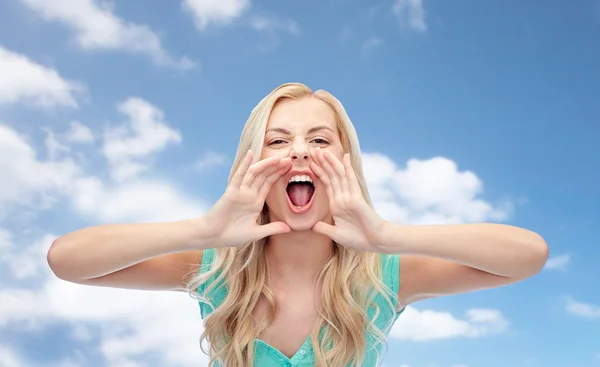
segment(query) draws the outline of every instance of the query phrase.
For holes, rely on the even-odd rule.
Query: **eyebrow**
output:
[[[320,130],[328,130],[332,132],[334,132],[329,126],[323,125],[318,125],[320,126],[313,127],[309,129],[307,133],[310,134]],[[279,132],[283,134],[290,135],[291,133],[289,130],[282,128],[273,127],[268,129],[267,130],[266,132],[274,131],[275,132]]]

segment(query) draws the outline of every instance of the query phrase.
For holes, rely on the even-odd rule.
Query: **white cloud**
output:
[[[8,50],[0,46],[0,105],[21,103],[43,108],[60,107],[77,108],[78,104],[74,95],[85,90],[81,83],[64,79],[56,70],[43,66],[20,54]]]
[[[0,345],[0,355],[2,359],[2,367],[28,367],[28,365],[23,362],[21,356],[19,356],[11,349],[7,346]]]
[[[1,227],[0,228],[0,260],[4,260],[4,258],[9,250],[12,248],[12,234],[7,230]]]
[[[37,239],[31,244],[24,246],[18,247],[13,238],[12,234],[7,230],[0,227],[0,249],[4,248],[2,251],[3,255],[0,258],[0,263],[4,263],[11,272],[13,278],[18,280],[27,278],[43,276],[48,273],[48,268],[46,260],[46,255],[52,242],[57,237],[49,234]]]
[[[250,6],[250,0],[184,0],[182,3],[182,7],[193,15],[196,27],[200,30],[204,30],[211,25],[220,26],[227,25],[242,16],[242,15]]]
[[[413,307],[409,306],[398,320],[390,332],[390,336],[394,338],[414,340],[415,341],[424,341],[462,337],[474,338],[484,336],[490,334],[500,333],[506,330],[508,326],[508,322],[504,317],[500,311],[487,309],[472,309],[467,311],[464,319],[457,318],[448,312],[441,312],[429,310],[419,310]]]
[[[260,31],[285,31],[295,35],[298,35],[300,32],[300,28],[296,21],[292,19],[286,19],[284,20],[274,16],[269,17],[261,15],[256,15],[252,17],[251,22],[252,29],[253,28]]]
[[[186,197],[180,193],[169,183],[147,179],[143,180],[133,180],[110,187],[94,176],[77,180],[76,185],[76,191],[72,198],[76,211],[101,222],[146,222],[179,220],[185,218],[191,218],[199,216],[206,210],[206,206],[196,198]]]
[[[0,180],[0,218],[4,218],[12,208],[30,209],[36,212],[50,207],[60,199],[68,198],[81,213],[90,214],[97,220],[149,220],[198,215],[199,211],[205,210],[203,204],[195,198],[184,197],[169,183],[156,180],[140,180],[138,176],[140,172],[149,170],[156,155],[165,149],[168,144],[181,141],[180,133],[169,127],[163,119],[162,111],[141,99],[131,98],[120,105],[118,109],[128,117],[128,122],[119,126],[108,128],[103,140],[103,150],[114,178],[123,185],[112,186],[93,176],[84,174],[83,169],[72,158],[73,153],[69,141],[89,141],[90,135],[86,127],[80,124],[73,124],[65,134],[57,134],[45,127],[47,136],[44,141],[49,159],[42,159],[34,148],[31,139],[0,123],[0,171],[4,173],[6,179]],[[207,163],[215,164],[219,156],[215,153]]]
[[[90,323],[100,328],[100,334],[93,337],[99,338],[98,348],[110,366],[143,361],[143,355],[158,351],[163,360],[157,361],[157,365],[182,366],[207,366],[207,360],[198,347],[197,341],[202,331],[202,325],[197,303],[186,294],[170,292],[135,291],[100,287],[90,287],[69,283],[55,278],[45,266],[43,270],[44,278],[38,283],[42,287],[35,289],[19,289],[4,285],[0,290],[0,327],[10,324],[23,330],[35,330],[51,323],[63,323],[71,329],[70,335],[75,340],[91,340],[90,330],[84,326]],[[30,259],[41,264],[45,259],[44,253],[36,251],[29,251],[27,247],[22,247],[26,250],[16,256],[31,255]],[[46,250],[55,236],[46,233],[35,243],[43,243]],[[23,270],[17,269],[19,264],[12,255],[8,257],[18,276]],[[10,360],[18,361],[17,356],[13,353]]]
[[[595,304],[585,303],[579,302],[569,298],[566,302],[566,309],[567,313],[580,317],[587,319],[592,320],[600,319],[600,306],[594,305]]]
[[[251,6],[250,0],[182,0],[182,8],[193,16],[196,27],[201,31],[205,30],[211,26],[226,26],[231,24],[235,21],[242,18]],[[272,15],[269,16],[257,14],[253,14],[248,17],[250,27],[259,31],[279,32],[284,31],[296,35],[300,34],[300,28],[298,24],[295,20],[289,18],[285,19]]]
[[[130,118],[127,122],[120,125],[107,128],[104,135],[104,141],[103,152],[110,164],[113,179],[119,181],[125,180],[137,176],[141,173],[150,169],[153,163],[152,159],[153,155],[165,149],[168,144],[181,142],[182,138],[180,133],[168,125],[161,110],[146,101],[139,98],[129,98],[118,106],[120,112]]]
[[[83,124],[77,121],[72,121],[70,125],[70,129],[66,132],[65,132],[63,136],[66,141],[73,143],[91,143],[95,141],[94,135],[90,128]]]
[[[61,153],[67,152],[71,149],[69,147],[61,143],[57,138],[55,133],[51,130],[47,128],[42,128],[46,133],[45,145],[48,155],[49,160],[55,160]]]
[[[0,286],[0,329],[9,325],[24,332],[38,332],[51,324],[67,326],[71,330],[65,334],[76,341],[92,340],[108,365],[124,367],[154,365],[185,366],[207,366],[207,360],[199,348],[198,339],[203,329],[197,303],[186,294],[170,292],[152,292],[81,286],[57,279],[47,266],[46,253],[57,234],[44,233],[33,239],[27,239],[0,227],[0,264],[9,276]],[[46,149],[54,152],[54,160],[40,160],[32,140],[19,134],[10,128],[0,124],[0,169],[10,180],[0,180],[0,203],[4,212],[9,213],[7,203],[22,205],[26,202],[34,203],[33,197],[52,197],[53,201],[61,199],[72,205],[66,207],[78,215],[84,215],[91,223],[160,221],[175,220],[202,215],[207,207],[197,198],[187,197],[177,190],[171,183],[148,178],[132,177],[126,181],[107,183],[73,163],[69,156],[73,154],[71,142],[89,142],[92,135],[85,126],[74,123],[66,133],[55,133],[47,128]],[[179,133],[167,126],[159,109],[140,99],[132,98],[119,105],[119,110],[128,117],[126,123],[109,131],[100,137],[112,169],[125,162],[141,165],[145,170],[151,159],[166,148],[169,143],[181,141]],[[46,367],[31,363],[6,346],[7,361],[21,367]],[[83,355],[57,361],[49,361],[48,365],[65,367],[89,365]],[[144,356],[156,352],[157,361],[147,361]],[[24,283],[27,287],[16,287]]]
[[[41,160],[26,137],[21,135],[11,128],[0,123],[0,172],[3,172],[4,179],[0,180],[0,218],[4,217],[10,208],[16,205],[29,205],[37,210],[49,207],[59,196],[71,191],[73,180],[79,173],[79,168],[71,158],[65,158],[58,160]]]
[[[226,156],[212,151],[207,151],[204,155],[197,160],[195,162],[193,165],[194,169],[201,171],[211,168],[215,166],[219,166],[224,164],[229,161]]]
[[[399,20],[401,24],[406,26],[415,31],[423,32],[427,30],[427,26],[425,20],[425,11],[423,7],[423,0],[396,0],[395,4],[393,5],[392,10]]]
[[[377,37],[371,37],[366,40],[363,43],[361,47],[361,51],[366,54],[368,54],[372,52],[383,44],[383,40],[381,38]]]
[[[483,192],[483,182],[471,171],[459,171],[455,162],[446,158],[438,157],[425,160],[412,159],[408,161],[405,169],[399,168],[391,159],[384,155],[375,153],[363,153],[364,172],[373,201],[378,212],[388,220],[414,224],[454,224],[467,222],[498,221],[507,219],[512,212],[512,204],[507,202],[493,205],[477,197]]]
[[[544,269],[549,270],[558,270],[563,272],[567,271],[569,266],[571,262],[571,255],[566,253],[561,255],[551,256],[544,267]]]
[[[143,354],[159,351],[163,361],[156,361],[157,365],[190,366],[206,365],[206,359],[198,347],[197,343],[202,327],[197,304],[188,295],[163,292],[135,291],[96,287],[87,287],[49,278],[41,290],[17,290],[4,287],[0,292],[0,325],[10,322],[16,325],[23,324],[42,324],[61,322],[72,328],[72,335],[78,337],[82,324],[91,323],[101,326],[98,348],[110,366],[130,361],[143,361]]]
[[[198,347],[197,342],[202,329],[197,303],[187,295],[170,292],[150,292],[81,286],[56,279],[48,268],[45,255],[56,235],[44,234],[30,244],[20,243],[5,229],[0,228],[0,247],[2,251],[2,262],[12,274],[13,280],[36,277],[34,289],[11,288],[9,284],[4,284],[0,292],[0,327],[10,324],[22,330],[34,332],[52,323],[63,324],[71,329],[70,336],[74,341],[93,340],[108,366],[145,366],[143,355],[156,351],[161,358],[153,364],[174,366],[207,366],[207,360]],[[174,220],[202,214],[205,208],[196,201],[184,197],[173,189],[168,183],[136,180],[109,187],[96,177],[77,177],[70,199],[76,212],[83,214],[97,222]],[[18,366],[42,367],[37,365],[28,365],[22,360],[17,360]],[[89,365],[83,361],[75,365]]]
[[[59,22],[71,28],[75,33],[75,43],[84,50],[103,50],[120,51],[145,54],[151,57],[155,64],[165,66],[187,69],[194,67],[194,62],[184,57],[175,60],[163,48],[160,37],[147,26],[130,22],[120,18],[113,14],[112,5],[102,1],[86,0],[57,0],[50,2],[43,0],[20,0],[27,6],[45,20]]]

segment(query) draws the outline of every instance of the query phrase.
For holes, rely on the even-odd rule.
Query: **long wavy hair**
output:
[[[264,238],[242,246],[216,249],[212,265],[209,271],[194,275],[187,284],[187,290],[191,296],[212,306],[214,310],[205,320],[205,329],[200,338],[201,350],[211,357],[209,366],[214,366],[216,361],[227,367],[244,367],[253,366],[255,338],[273,322],[276,309],[274,294],[268,285],[268,264],[264,250],[268,239]],[[351,250],[333,242],[333,253],[315,278],[315,284],[320,284],[322,291],[320,304],[316,305],[319,315],[310,335],[315,356],[316,366],[360,366],[368,348],[367,333],[376,341],[385,343],[385,335],[368,316],[368,309],[373,307],[375,315],[379,315],[379,306],[373,301],[378,294],[383,294],[393,310],[392,298],[396,296],[383,284],[380,254]],[[365,201],[372,206],[363,172],[358,138],[354,127],[341,103],[331,94],[323,90],[313,91],[305,85],[297,83],[287,83],[278,87],[260,101],[252,111],[243,129],[237,153],[229,175],[229,180],[237,170],[248,150],[252,149],[255,162],[261,157],[267,123],[271,112],[278,103],[286,99],[317,98],[330,107],[335,116],[339,135],[345,152],[349,152]],[[208,295],[222,280],[227,289],[227,296],[222,304],[214,307]],[[267,311],[262,318],[256,319],[252,314],[262,296],[268,303]],[[270,221],[266,204],[258,219],[260,225]],[[199,294],[198,287],[214,275],[215,280],[207,286],[203,294]],[[203,346],[205,340],[210,347],[208,351]]]

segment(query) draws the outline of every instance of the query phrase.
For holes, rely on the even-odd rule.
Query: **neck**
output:
[[[274,281],[287,283],[292,282],[296,283],[300,282],[313,281],[315,276],[333,252],[333,242],[329,237],[307,230],[309,231],[293,231],[288,233],[271,236],[268,241],[266,247],[266,255],[269,262],[271,277]]]

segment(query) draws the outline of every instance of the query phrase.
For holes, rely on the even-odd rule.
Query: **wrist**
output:
[[[398,224],[392,223],[386,221],[380,232],[379,248],[379,252],[392,255],[396,254],[400,254],[405,252],[404,238],[404,232],[403,228],[407,227]]]
[[[209,223],[207,216],[201,216],[186,220],[189,227],[189,234],[192,247],[196,250],[203,250],[205,249],[219,247],[219,239],[213,224]]]

